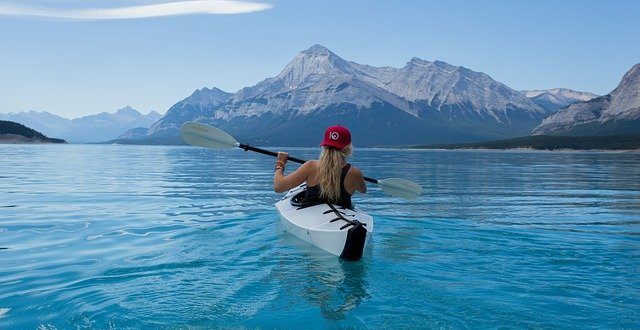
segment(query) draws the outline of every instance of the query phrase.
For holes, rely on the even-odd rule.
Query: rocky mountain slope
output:
[[[400,145],[439,142],[477,141],[526,135],[551,112],[537,105],[520,93],[492,79],[488,75],[439,61],[431,62],[414,58],[402,68],[373,67],[345,60],[319,44],[300,53],[276,76],[231,94],[216,90],[197,91],[190,97],[173,106],[166,116],[149,130],[147,138],[152,139],[174,135],[178,141],[178,127],[186,120],[197,120],[218,126],[245,141],[262,144],[299,145],[315,145],[327,125],[338,124],[348,126],[353,132],[356,145]],[[205,102],[190,102],[197,94],[206,94]]]
[[[179,135],[179,130],[181,126],[185,121],[194,120],[200,120],[209,116],[212,109],[228,100],[233,95],[216,88],[209,89],[205,87],[196,91],[186,98],[172,106],[162,118],[150,126],[147,135],[155,138],[172,137]]]
[[[533,131],[533,135],[607,135],[640,133],[640,63],[635,65],[625,74],[617,87],[609,94],[586,101],[573,104],[566,108],[560,110],[555,114],[547,118]]]

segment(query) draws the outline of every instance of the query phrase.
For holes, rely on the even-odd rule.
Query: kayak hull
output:
[[[291,190],[275,205],[280,217],[283,229],[304,241],[334,255],[343,257],[344,259],[355,260],[359,259],[373,232],[373,218],[357,208],[353,210],[347,209],[334,205],[333,209],[327,204],[321,204],[302,208],[291,205],[291,199],[297,194],[304,190],[306,186],[302,185]],[[337,211],[342,219],[339,218],[336,213]]]

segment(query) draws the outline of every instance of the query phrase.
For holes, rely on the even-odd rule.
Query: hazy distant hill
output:
[[[148,127],[158,120],[162,117],[159,113],[153,111],[147,115],[143,115],[138,111],[128,106],[113,113],[104,112],[99,114],[86,116],[72,120],[70,125],[60,135],[71,143],[89,143],[102,142],[114,139],[126,131],[138,127]]]
[[[49,138],[37,131],[19,123],[8,121],[0,120],[0,143],[66,143],[65,140]]]
[[[33,127],[47,135],[53,137],[63,138],[73,143],[79,143],[102,142],[114,139],[126,131],[133,128],[140,127],[148,127],[160,119],[162,115],[154,111],[144,115],[128,106],[113,113],[104,112],[96,115],[90,115],[71,120],[46,112],[37,112],[33,111],[3,114],[0,114],[0,119],[14,121],[30,127]]]
[[[149,141],[160,138],[180,144],[178,128],[187,120],[196,120],[215,125],[244,141],[261,144],[298,145],[316,145],[325,127],[336,123],[348,126],[353,132],[355,145],[400,145],[435,142],[474,141],[528,135],[551,111],[541,108],[522,94],[494,80],[486,74],[438,61],[432,62],[414,58],[401,68],[374,67],[345,60],[319,44],[299,53],[277,76],[231,94],[216,89],[196,91],[193,95],[172,107],[162,120],[152,126],[145,138]]]
[[[533,131],[533,135],[571,135],[576,136],[595,135],[630,134],[640,133],[640,63],[635,65],[625,74],[617,87],[609,94],[583,102],[575,103],[547,118]]]
[[[60,137],[63,131],[71,124],[71,120],[69,119],[58,116],[45,111],[43,112],[30,111],[26,112],[12,112],[5,114],[0,113],[0,120],[6,120],[16,122],[32,128],[50,137]]]
[[[142,127],[137,127],[132,129],[128,130],[117,137],[116,140],[121,139],[138,139],[145,138],[147,134],[148,130],[148,128]]]
[[[544,108],[554,112],[571,104],[578,102],[590,100],[599,96],[591,93],[575,91],[570,89],[562,88],[553,88],[555,89],[543,90],[526,90],[522,92],[536,104]]]

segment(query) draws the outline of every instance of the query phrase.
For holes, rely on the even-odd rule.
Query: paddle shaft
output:
[[[245,144],[239,143],[238,147],[246,151],[252,151],[266,155],[277,157],[278,153],[270,151]],[[287,160],[298,163],[303,164],[307,161],[300,159],[294,157],[288,156]],[[364,180],[371,183],[378,184],[378,180],[372,178],[364,177]]]

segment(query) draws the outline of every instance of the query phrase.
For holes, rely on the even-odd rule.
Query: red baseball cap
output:
[[[349,131],[346,127],[338,125],[334,125],[336,126],[331,126],[326,129],[323,140],[320,146],[324,146],[333,147],[338,149],[342,149],[351,143],[351,135]]]

